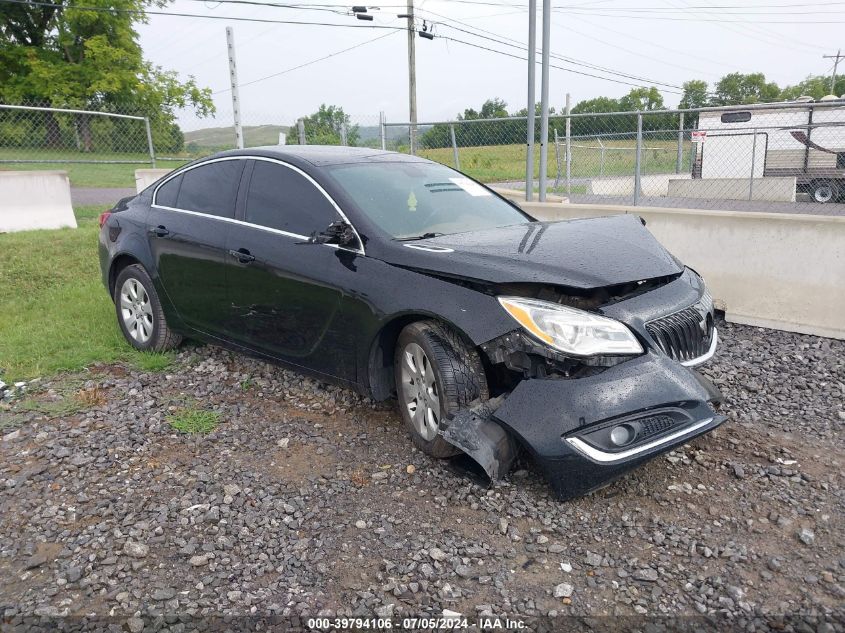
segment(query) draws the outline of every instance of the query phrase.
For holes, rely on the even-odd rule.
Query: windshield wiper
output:
[[[445,233],[439,232],[427,232],[420,235],[397,238],[396,237],[397,241],[415,241],[419,240],[428,239],[440,236],[445,235]]]

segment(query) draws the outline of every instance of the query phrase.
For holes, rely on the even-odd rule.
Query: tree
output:
[[[649,111],[665,109],[662,96],[656,87],[640,87],[631,89],[628,94],[619,100],[620,107],[625,111]]]
[[[783,89],[780,96],[780,100],[794,100],[802,96],[810,96],[815,99],[819,99],[831,93],[830,76],[815,76],[811,75],[794,86],[788,86]],[[845,95],[845,76],[841,75],[837,77],[836,84],[832,93],[839,96]]]
[[[577,136],[581,135],[594,134],[599,130],[603,133],[612,133],[621,131],[621,117],[578,117],[572,119],[571,128],[572,134]],[[623,110],[619,100],[607,97],[598,97],[577,103],[570,111],[575,114],[621,112]]]
[[[708,92],[708,85],[706,81],[702,80],[691,80],[683,83],[683,93],[679,104],[679,108],[699,108],[707,106],[709,101]]]
[[[344,113],[342,107],[331,105],[321,104],[317,112],[303,118],[305,131],[305,139],[308,144],[333,145],[341,144],[343,127],[346,126],[347,144],[351,146],[357,146],[359,139],[359,132],[358,125],[350,125],[350,117]],[[294,144],[298,142],[298,135],[294,134],[291,140]],[[297,129],[295,124],[291,129]]]
[[[766,82],[764,73],[743,74],[739,73],[732,73],[720,78],[715,87],[715,93],[711,101],[711,105],[732,105],[749,104],[779,101],[781,91],[775,82]]]
[[[26,103],[62,108],[126,112],[150,118],[155,141],[159,149],[172,150],[183,142],[181,133],[175,126],[175,108],[192,107],[200,117],[214,112],[210,89],[200,88],[192,77],[183,82],[175,74],[144,61],[134,25],[145,20],[144,9],[149,6],[164,6],[164,0],[89,0],[84,5],[120,10],[89,11],[74,8],[75,0],[56,0],[45,6],[0,3],[0,100],[9,103]],[[67,137],[79,136],[83,151],[92,151],[96,145],[107,145],[109,150],[122,149],[114,144],[120,142],[125,150],[133,140],[126,135],[145,136],[141,126],[122,121],[78,115],[72,123],[62,126],[55,116],[48,114],[39,119],[44,141],[51,147],[67,145]],[[147,145],[144,138],[139,147]]]

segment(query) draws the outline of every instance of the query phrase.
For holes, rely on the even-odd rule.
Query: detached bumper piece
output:
[[[503,425],[530,452],[559,498],[566,499],[581,495],[601,487],[648,460],[720,425],[727,418],[717,414],[712,405],[722,397],[711,383],[691,370],[661,354],[650,352],[642,356],[605,370],[601,374],[575,379],[536,379],[522,381],[492,414],[492,418]]]
[[[492,414],[504,399],[503,395],[470,408],[461,410],[448,421],[448,426],[440,430],[440,434],[448,441],[459,448],[481,466],[492,481],[505,475],[510,469],[518,453],[518,447],[512,435],[496,422],[491,419]]]

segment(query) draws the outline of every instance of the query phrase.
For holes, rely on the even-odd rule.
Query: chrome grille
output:
[[[659,348],[669,357],[678,361],[690,361],[707,353],[711,344],[714,330],[712,298],[706,293],[699,302],[682,310],[647,323],[646,329]]]

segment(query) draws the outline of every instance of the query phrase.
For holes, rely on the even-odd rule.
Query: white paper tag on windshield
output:
[[[450,181],[474,197],[485,196],[489,196],[492,194],[477,183],[467,178],[449,178]]]

